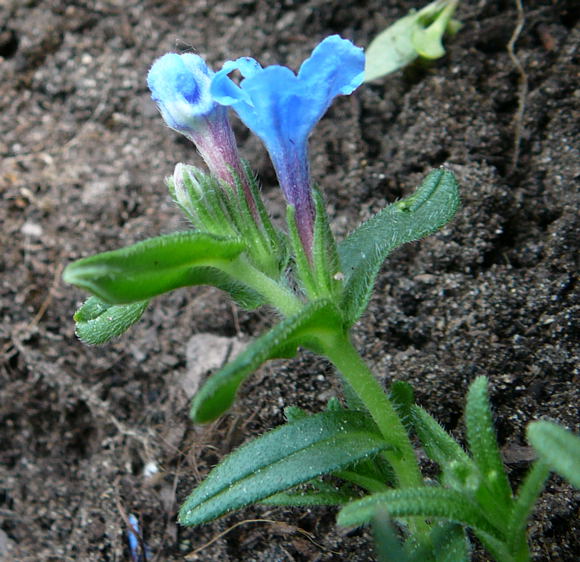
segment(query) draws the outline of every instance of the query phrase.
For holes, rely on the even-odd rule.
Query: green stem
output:
[[[385,455],[393,467],[400,487],[415,487],[422,486],[423,482],[414,451],[405,427],[390,400],[375,377],[354,347],[349,337],[345,335],[341,335],[324,345],[324,352],[341,373],[364,404],[374,420],[386,441],[394,447],[393,451],[388,451]]]
[[[251,265],[245,257],[241,256],[232,262],[221,264],[220,269],[231,276],[259,293],[267,300],[269,304],[277,309],[286,317],[292,316],[298,313],[302,309],[303,304],[293,292],[285,286],[269,277]]]
[[[401,488],[423,487],[423,480],[413,448],[406,429],[389,398],[352,343],[348,335],[335,333],[323,341],[323,352],[336,367],[363,403],[377,425],[386,442],[392,445],[394,449],[385,451],[383,455],[391,465]],[[422,519],[409,522],[409,529],[419,542],[426,544],[430,543],[430,526]]]

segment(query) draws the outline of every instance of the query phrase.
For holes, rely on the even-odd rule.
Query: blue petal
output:
[[[158,105],[165,120],[170,127],[179,130],[186,130],[195,128],[196,120],[209,114],[216,109],[216,105],[211,96],[209,90],[210,84],[214,74],[207,66],[204,60],[199,56],[188,53],[180,55],[175,53],[169,53],[158,59],[153,65],[147,77],[147,82],[152,94],[152,98]]]
[[[362,49],[356,47],[349,41],[335,35],[327,38],[317,46],[309,59],[304,62],[297,77],[288,67],[272,66],[262,69],[253,59],[245,58],[227,62],[212,80],[211,93],[218,103],[232,106],[246,125],[262,138],[269,150],[287,142],[298,144],[305,142],[308,135],[337,95],[350,93],[362,83],[364,76],[364,55]],[[233,70],[239,70],[244,78],[238,87],[227,75]]]
[[[249,58],[243,58],[227,62],[211,81],[210,93],[219,104],[233,107],[243,122],[262,139],[272,159],[280,185],[288,202],[296,208],[296,221],[301,239],[306,250],[310,255],[313,232],[314,206],[311,192],[307,151],[308,135],[337,95],[350,93],[361,84],[364,78],[364,55],[362,49],[356,47],[350,42],[335,35],[327,38],[314,50],[311,57],[303,63],[298,75],[286,67],[272,66],[263,69],[257,62]],[[237,69],[243,78],[239,85],[233,82],[227,74]]]

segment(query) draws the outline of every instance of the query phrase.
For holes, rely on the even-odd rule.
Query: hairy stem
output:
[[[375,377],[354,347],[348,336],[336,337],[332,345],[326,345],[324,351],[328,357],[338,369],[364,404],[376,423],[385,440],[393,446],[395,450],[387,453],[388,458],[394,469],[400,486],[405,487],[422,486],[422,478],[413,448],[406,430],[393,405]]]
[[[422,487],[423,481],[415,453],[406,429],[394,407],[384,390],[358,352],[347,334],[334,333],[334,337],[327,337],[324,343],[324,353],[336,367],[364,405],[377,425],[386,442],[392,445],[393,449],[383,453],[384,457],[389,461],[395,473],[400,488]],[[410,523],[409,527],[422,542],[430,542],[429,536],[430,528],[424,520],[417,520]]]
[[[253,289],[264,297],[270,305],[276,308],[280,313],[286,317],[292,316],[298,313],[304,305],[296,295],[289,288],[269,277],[251,265],[245,257],[241,256],[232,262],[220,265],[220,269],[242,283]]]

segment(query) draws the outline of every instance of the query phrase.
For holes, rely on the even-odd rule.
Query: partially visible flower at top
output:
[[[167,125],[190,139],[196,146],[211,172],[216,177],[235,186],[232,170],[238,175],[246,193],[250,207],[254,208],[254,203],[247,185],[230,122],[228,120],[226,108],[214,101],[210,92],[210,86],[214,73],[200,56],[189,53],[182,54],[168,53],[155,61],[147,76],[147,84],[152,93],[152,99],[156,102]]]
[[[214,77],[211,84],[211,94],[218,103],[233,107],[245,124],[262,139],[272,159],[280,185],[288,202],[295,207],[297,228],[307,255],[311,255],[314,225],[314,205],[311,190],[309,167],[307,155],[307,139],[312,129],[321,118],[337,95],[351,93],[364,81],[364,51],[336,34],[323,40],[303,64],[297,74],[285,67],[275,65],[263,68],[253,59],[248,57],[226,62],[223,67]],[[243,78],[239,86],[227,76],[234,70],[239,70]]]

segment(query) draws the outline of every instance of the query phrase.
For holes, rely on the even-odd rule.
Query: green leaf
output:
[[[469,562],[470,544],[463,527],[459,524],[444,522],[435,525],[431,532],[431,544],[417,543],[412,535],[408,538],[403,549],[393,526],[389,520],[388,513],[384,507],[379,507],[373,521],[373,529],[380,562],[424,562],[428,561],[439,562]],[[383,541],[379,543],[380,535],[376,532],[380,530],[383,534]]]
[[[95,297],[90,297],[76,312],[73,317],[76,324],[76,335],[84,342],[91,345],[101,345],[122,334],[138,321],[147,307],[148,301],[137,302],[129,305],[111,305]]]
[[[447,4],[435,17],[428,15],[419,19],[419,25],[413,29],[411,39],[413,45],[418,55],[428,59],[436,59],[444,56],[445,52],[442,42],[443,35],[450,30],[452,34],[456,33],[461,24],[455,20],[450,20],[457,6],[458,0],[450,0],[447,2],[440,2],[440,4]]]
[[[218,269],[211,267],[197,267],[191,271],[188,286],[199,285],[206,285],[215,287],[227,293],[237,305],[247,310],[252,310],[262,305],[267,301],[256,291],[235,279],[230,275]]]
[[[344,480],[352,483],[366,490],[370,493],[381,492],[385,491],[390,488],[382,481],[364,474],[364,472],[359,472],[355,467],[351,470],[343,470],[335,472],[333,475]]]
[[[485,480],[494,500],[499,506],[503,506],[507,509],[511,508],[511,502],[512,492],[502,460],[494,429],[490,404],[487,389],[488,382],[486,377],[482,376],[475,379],[471,385],[468,393],[465,414],[465,418],[467,437],[471,453],[476,464]]]
[[[238,388],[244,380],[266,361],[273,358],[292,357],[298,346],[316,347],[316,333],[324,332],[333,327],[339,326],[341,321],[338,313],[332,303],[322,300],[309,303],[296,315],[283,320],[268,332],[254,341],[230,363],[209,378],[193,399],[191,413],[192,420],[197,423],[206,423],[216,418],[228,409],[233,402]]]
[[[413,405],[411,409],[414,428],[429,458],[433,460],[443,467],[449,463],[454,461],[464,464],[472,464],[471,460],[467,454],[452,436],[447,433],[439,423],[427,412],[419,406]]]
[[[216,267],[225,262],[231,262],[244,251],[244,244],[238,240],[224,238],[202,232],[183,232],[152,238],[122,249],[103,253],[76,261],[66,268],[63,275],[65,282],[78,286],[92,293],[101,299],[112,304],[127,304],[144,300],[180,287],[205,283],[213,277],[207,267]],[[222,282],[226,279],[225,274],[220,274]]]
[[[375,37],[366,50],[365,82],[371,81],[393,72],[411,63],[419,56],[430,58],[439,58],[445,54],[441,41],[446,29],[456,33],[459,23],[451,19],[457,5],[457,0],[436,0],[419,11],[413,12],[397,21]]]
[[[310,414],[302,408],[295,406],[289,406],[284,409],[284,415],[288,423],[291,423],[298,420],[309,416]]]
[[[542,420],[530,424],[527,429],[528,440],[537,452],[542,460],[555,472],[567,480],[576,488],[580,490],[580,437],[574,434],[556,423]]]
[[[528,551],[526,533],[526,523],[532,512],[535,504],[544,487],[546,481],[549,476],[549,470],[546,464],[542,461],[538,461],[533,464],[521,485],[514,503],[507,529],[508,544],[511,551]]]
[[[464,529],[460,524],[444,522],[437,525],[432,529],[431,535],[436,562],[469,562],[471,549],[469,541]]]
[[[458,187],[453,173],[445,169],[432,170],[414,194],[400,201],[390,205],[361,225],[339,245],[338,250],[342,269],[345,279],[343,303],[341,308],[347,321],[352,324],[358,320],[366,308],[372,292],[376,277],[384,261],[393,250],[402,244],[420,239],[436,231],[450,221],[455,214],[459,205]]]
[[[414,558],[406,553],[402,546],[386,509],[378,507],[372,519],[373,533],[377,555],[379,562],[414,562]]]
[[[387,445],[377,431],[373,429],[367,416],[360,412],[323,412],[277,428],[241,447],[225,458],[191,494],[180,509],[179,520],[182,525],[196,525],[218,517],[225,513],[251,504],[310,480],[320,475],[332,472],[385,449]]]
[[[299,507],[300,506],[319,506],[323,505],[334,506],[344,505],[356,498],[351,491],[343,488],[338,488],[326,482],[320,481],[316,483],[316,490],[295,489],[275,494],[260,501],[261,504],[270,505]]]
[[[481,515],[477,506],[459,492],[438,487],[421,487],[390,490],[386,492],[374,494],[349,504],[340,511],[337,521],[340,526],[356,526],[368,523],[372,520],[376,509],[383,505],[391,517],[398,518],[421,517],[447,520],[471,527],[496,538],[499,533]]]
[[[392,383],[389,390],[389,397],[409,433],[412,429],[411,414],[411,410],[415,400],[413,387],[405,381],[401,381],[399,380]]]

